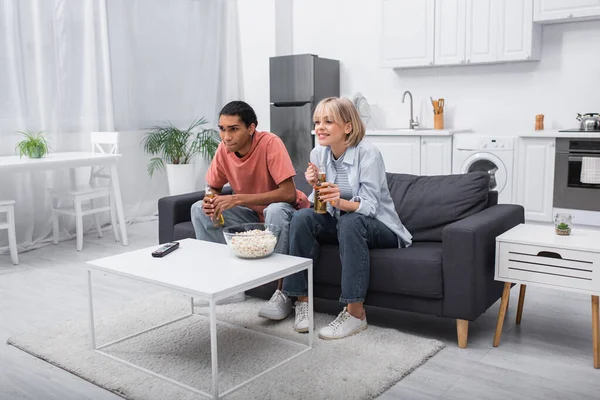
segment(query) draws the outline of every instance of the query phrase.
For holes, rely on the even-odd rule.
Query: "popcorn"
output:
[[[256,229],[243,232],[237,232],[231,238],[229,243],[235,255],[242,258],[260,258],[271,254],[274,250],[277,240],[274,234],[268,230],[260,230]]]

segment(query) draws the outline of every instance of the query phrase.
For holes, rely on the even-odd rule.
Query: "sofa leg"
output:
[[[467,346],[468,333],[469,321],[467,320],[458,319],[456,320],[457,328],[458,344],[459,348],[466,348]]]

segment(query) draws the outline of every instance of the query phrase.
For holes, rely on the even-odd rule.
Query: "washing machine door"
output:
[[[496,191],[499,193],[504,189],[507,183],[507,170],[505,165],[500,158],[493,154],[489,153],[475,153],[466,159],[463,164],[461,172],[464,173],[478,171],[487,172],[490,176],[490,180],[489,189]]]

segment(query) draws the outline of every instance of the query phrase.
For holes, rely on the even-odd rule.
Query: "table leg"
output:
[[[212,391],[213,399],[219,399],[218,384],[218,362],[217,339],[216,312],[216,304],[215,300],[210,299],[210,331],[211,351],[212,373]]]
[[[312,348],[313,344],[314,315],[313,310],[314,310],[313,303],[313,268],[312,262],[308,269],[308,295],[309,317],[309,332],[308,330],[309,338],[309,347]]]
[[[113,163],[110,165],[111,185],[112,183],[113,194],[115,198],[115,203],[117,210],[117,216],[119,223],[121,236],[123,245],[127,247],[128,242],[126,230],[126,226],[124,217],[122,201],[119,182],[118,176],[117,165]]]
[[[94,322],[93,303],[92,279],[91,270],[87,269],[88,287],[88,295],[89,315],[89,319],[90,337],[91,341],[92,349],[96,349],[95,326]]]
[[[593,350],[594,368],[600,368],[600,341],[599,318],[599,296],[591,296],[592,300],[592,324],[593,346]]]
[[[498,316],[496,330],[494,338],[493,346],[498,347],[502,330],[509,298],[510,294],[511,282],[505,282]]]
[[[520,288],[517,313],[516,318],[516,324],[520,324],[521,323],[523,308],[526,291],[526,285],[520,284]]]

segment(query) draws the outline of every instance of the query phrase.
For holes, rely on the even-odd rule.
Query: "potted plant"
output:
[[[194,121],[187,129],[179,129],[169,122],[150,128],[142,142],[145,152],[151,155],[158,155],[150,160],[147,169],[150,177],[158,170],[166,170],[170,194],[172,195],[193,192],[195,188],[194,166],[193,161],[198,154],[208,160],[213,158],[220,142],[220,138],[216,130],[202,128],[207,122],[203,117]]]
[[[572,221],[573,217],[570,214],[560,213],[555,216],[555,231],[557,235],[565,236],[570,235],[572,227]]]
[[[42,131],[35,133],[33,133],[26,131],[17,132],[25,137],[25,138],[16,145],[15,149],[19,154],[21,158],[24,155],[30,158],[41,158],[49,152],[49,146],[47,141]]]

